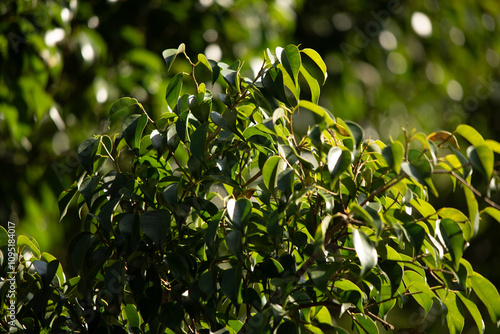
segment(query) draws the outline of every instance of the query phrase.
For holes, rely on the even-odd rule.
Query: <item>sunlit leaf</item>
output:
[[[361,264],[361,271],[360,276],[362,276],[374,267],[377,263],[377,252],[371,240],[366,235],[363,231],[357,229],[353,229],[352,231],[354,247],[355,249]]]
[[[496,287],[488,280],[478,273],[474,273],[469,276],[467,281],[472,288],[476,294],[486,307],[493,323],[497,324],[500,319],[500,296],[498,291]]]
[[[461,135],[474,146],[479,146],[484,144],[484,138],[481,136],[479,132],[472,127],[466,124],[459,124],[456,129],[455,132],[460,134]]]

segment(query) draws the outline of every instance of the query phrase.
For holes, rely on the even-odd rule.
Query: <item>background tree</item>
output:
[[[359,122],[373,138],[383,138],[389,133],[402,140],[401,128],[409,121],[409,126],[431,132],[439,128],[452,130],[462,123],[473,124],[486,137],[498,140],[498,54],[499,48],[496,36],[499,8],[495,2],[442,4],[438,7],[428,2],[375,2],[355,1],[348,4],[326,4],[318,2],[224,1],[184,1],[179,4],[154,1],[81,2],[73,1],[55,1],[33,2],[8,0],[0,3],[0,63],[2,74],[0,78],[0,159],[7,178],[1,179],[0,219],[17,222],[19,234],[36,235],[43,249],[49,249],[63,260],[67,247],[63,242],[80,230],[81,226],[69,223],[56,225],[60,213],[55,209],[58,194],[70,185],[75,175],[78,164],[76,147],[89,135],[105,132],[103,120],[113,101],[122,96],[135,96],[155,117],[165,111],[163,102],[166,85],[164,69],[160,55],[163,49],[186,41],[191,54],[207,51],[211,58],[220,54],[227,59],[239,58],[250,63],[267,48],[294,42],[316,49],[324,56],[329,72],[320,102],[337,116]],[[494,247],[499,225],[485,219],[475,240],[464,255],[498,286],[498,249]],[[430,20],[433,33],[429,36],[416,27],[426,25],[423,16],[412,25],[415,12],[424,13]],[[440,196],[437,207],[448,206],[447,198],[455,198],[463,212],[467,212],[465,197]],[[77,210],[70,208],[66,220],[72,222],[78,219]],[[450,184],[434,180],[439,190],[451,189]]]

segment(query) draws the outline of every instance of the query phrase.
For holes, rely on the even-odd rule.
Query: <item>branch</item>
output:
[[[460,182],[469,189],[477,196],[482,199],[491,206],[499,210],[500,210],[500,205],[494,202],[489,198],[484,195],[465,180],[462,177],[452,170],[448,171],[444,170],[436,170],[432,172],[434,173],[432,174],[450,174],[453,176]]]

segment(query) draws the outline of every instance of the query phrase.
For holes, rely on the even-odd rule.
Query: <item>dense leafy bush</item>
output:
[[[438,131],[429,135],[406,129],[404,138],[386,143],[365,137],[360,125],[340,119],[319,105],[320,87],[326,79],[326,65],[316,51],[291,45],[266,52],[261,69],[250,79],[241,61],[229,65],[198,55],[196,62],[188,58],[183,45],[163,52],[169,70],[178,57],[187,60],[189,73],[177,73],[169,82],[165,98],[170,111],[153,120],[139,102],[132,98],[120,98],[109,112],[109,132],[86,140],[79,148],[80,177],[60,198],[61,219],[72,202],[78,204],[84,229],[70,242],[67,272],[77,275],[67,280],[59,262],[49,254],[41,253],[35,240],[20,236],[17,240],[17,325],[36,333],[50,328],[53,332],[216,333],[319,333],[346,332],[377,333],[380,329],[396,329],[386,318],[391,309],[404,307],[412,298],[428,313],[434,302],[440,304],[450,333],[461,333],[467,309],[480,333],[484,328],[483,316],[474,301],[480,299],[495,324],[500,318],[500,297],[496,288],[461,256],[486,214],[500,221],[500,207],[488,198],[500,181],[494,155],[500,153],[500,143],[484,139],[473,127],[460,124],[454,132]],[[440,194],[435,175],[442,174],[451,182],[458,198],[464,192],[468,213],[450,207],[434,208],[429,199]],[[8,286],[4,280],[1,307],[6,310],[10,302],[7,296]],[[7,255],[9,234],[2,229],[2,252]],[[8,277],[8,260],[4,254],[1,277]],[[342,329],[336,319],[348,318],[351,328]],[[3,328],[9,328],[8,312],[1,320]],[[459,150],[458,139],[471,145],[465,150]]]

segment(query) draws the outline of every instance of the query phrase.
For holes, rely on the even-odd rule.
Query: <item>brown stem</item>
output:
[[[453,176],[460,182],[469,189],[477,196],[493,207],[499,210],[500,210],[500,205],[499,205],[484,195],[475,188],[470,184],[454,171],[452,170],[449,171],[445,170],[436,170],[432,172],[434,173],[432,174],[450,174]]]

